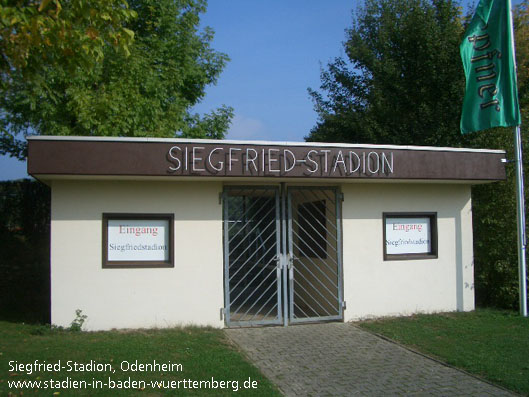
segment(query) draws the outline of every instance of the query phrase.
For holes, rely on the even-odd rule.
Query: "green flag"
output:
[[[466,88],[460,125],[462,134],[500,126],[506,127],[519,125],[521,120],[518,101],[513,39],[512,18],[510,8],[510,0],[480,0],[475,14],[465,34],[460,50],[466,78]]]

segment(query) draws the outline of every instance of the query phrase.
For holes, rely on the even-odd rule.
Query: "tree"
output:
[[[41,69],[43,65],[88,67],[103,57],[104,47],[111,46],[120,51],[128,54],[128,47],[133,41],[134,33],[122,25],[135,17],[135,12],[129,9],[126,1],[122,0],[44,0],[38,1],[2,0],[0,10],[0,70],[2,82],[6,81],[14,69],[23,70],[26,78],[30,78]]]
[[[337,58],[321,72],[321,92],[309,89],[318,117],[317,124],[306,139],[315,141],[444,146],[465,146],[506,150],[508,159],[513,159],[513,129],[499,128],[462,136],[459,131],[459,122],[465,83],[459,48],[463,32],[471,14],[464,17],[457,2],[437,0],[365,0],[364,6],[357,12],[352,28],[347,30],[344,46],[347,59]],[[514,167],[507,165],[507,182],[474,186],[472,190],[476,300],[477,304],[513,308],[518,305],[518,279]],[[529,148],[529,137],[527,128],[529,104],[529,0],[524,0],[515,8],[514,15],[520,105],[524,122],[522,126],[522,138],[525,148]],[[529,152],[525,151],[524,168],[529,169]]]
[[[339,57],[329,64],[327,69],[321,72],[321,88],[325,94],[309,89],[319,120],[308,136],[308,140],[371,143],[434,145],[458,145],[460,141],[458,123],[464,88],[464,78],[459,55],[459,39],[463,31],[460,8],[455,2],[443,0],[366,0],[363,7],[358,10],[352,28],[347,30],[344,48],[347,59]]]
[[[9,85],[0,98],[0,125],[4,139],[3,151],[19,157],[24,157],[22,141],[19,137],[29,133],[48,135],[93,135],[173,137],[177,136],[221,138],[229,125],[233,109],[224,106],[208,115],[201,117],[190,112],[191,108],[203,98],[206,86],[215,83],[229,57],[224,54],[217,52],[210,47],[213,36],[212,30],[208,28],[199,33],[199,14],[205,11],[205,0],[131,0],[128,7],[138,16],[124,24],[123,28],[135,33],[134,41],[128,48],[130,56],[123,52],[117,52],[110,46],[103,47],[103,56],[89,69],[77,67],[73,69],[62,64],[58,67],[42,66],[40,73],[45,84],[41,85],[25,78],[24,73],[17,69],[11,74]]]
[[[50,282],[49,271],[50,223],[50,188],[42,183],[27,179],[23,180],[0,182],[0,253],[0,317],[4,319],[44,323],[49,322]]]
[[[477,302],[483,305],[516,308],[519,302],[518,287],[517,240],[515,182],[515,170],[512,162],[506,166],[507,182],[474,186],[472,190],[475,256],[476,294]],[[519,98],[522,117],[522,131],[524,182],[527,192],[529,164],[529,131],[527,127],[529,119],[529,1],[524,0],[513,9]],[[475,147],[485,147],[506,150],[508,159],[514,159],[513,128],[498,128],[472,135],[471,145]],[[529,202],[526,197],[526,213],[529,213]]]

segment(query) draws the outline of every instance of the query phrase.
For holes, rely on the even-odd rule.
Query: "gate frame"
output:
[[[340,320],[343,321],[344,302],[343,295],[343,250],[342,227],[342,194],[339,186],[314,185],[312,186],[287,186],[287,198],[288,246],[287,256],[288,264],[288,274],[289,292],[288,297],[289,313],[288,315],[290,324],[319,322]],[[327,190],[333,192],[335,201],[334,205],[336,217],[336,243],[338,267],[337,271],[338,309],[338,314],[334,316],[323,316],[300,318],[294,318],[294,262],[296,258],[293,251],[293,233],[292,216],[293,212],[292,203],[292,191],[296,190],[300,191],[305,190]]]
[[[228,328],[237,327],[248,327],[268,325],[280,325],[287,326],[291,324],[333,321],[343,321],[345,304],[343,297],[343,249],[342,226],[342,208],[343,194],[339,186],[333,185],[299,185],[282,182],[278,184],[262,185],[224,185],[221,193],[223,217],[223,242],[224,264],[223,268],[224,288],[224,306],[223,310],[225,323]],[[276,247],[277,318],[273,320],[239,321],[231,321],[230,314],[229,257],[229,225],[227,197],[230,190],[270,190],[275,191],[275,209],[276,217],[275,221]],[[292,190],[327,190],[333,192],[335,199],[337,245],[338,275],[337,285],[338,293],[338,315],[304,318],[294,318],[293,305],[294,292],[293,287],[294,280],[293,269],[294,256],[293,252],[292,219],[292,211],[291,194]]]
[[[225,185],[221,194],[223,209],[223,232],[224,272],[223,276],[224,280],[224,319],[227,327],[241,327],[267,325],[280,325],[284,323],[283,319],[284,315],[282,307],[282,290],[283,278],[281,274],[281,234],[280,223],[281,219],[280,215],[280,190],[279,186],[273,185]],[[275,197],[275,217],[276,251],[276,276],[277,290],[276,294],[277,300],[277,318],[273,320],[239,321],[231,321],[231,315],[230,311],[231,305],[230,299],[229,270],[229,238],[228,195],[230,190],[255,190],[270,190],[274,191]]]

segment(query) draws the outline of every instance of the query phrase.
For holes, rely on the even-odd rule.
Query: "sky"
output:
[[[351,25],[353,2],[349,0],[333,0],[329,1],[311,0],[266,1],[210,1],[208,10],[202,21],[216,31],[213,47],[218,50],[227,53],[231,60],[222,74],[217,85],[208,89],[205,101],[195,109],[202,111],[217,107],[224,103],[234,107],[235,115],[227,139],[251,139],[300,141],[307,135],[316,122],[316,117],[311,100],[307,92],[308,87],[319,88],[320,65],[324,65],[334,57],[342,54],[342,43],[345,38],[345,29]]]
[[[344,55],[342,43],[345,39],[345,30],[352,26],[352,12],[357,9],[360,0],[209,0],[208,9],[201,19],[201,25],[210,27],[216,32],[212,45],[215,50],[226,53],[230,58],[216,85],[207,87],[205,99],[193,109],[200,114],[208,113],[223,104],[234,107],[234,117],[226,139],[303,141],[318,120],[306,88],[320,89],[320,69],[335,57]],[[0,181],[26,177],[26,163],[0,155]]]

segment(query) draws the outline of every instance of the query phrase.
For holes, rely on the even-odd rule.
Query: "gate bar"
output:
[[[287,197],[286,183],[282,181],[281,186],[281,198],[282,204],[281,208],[282,238],[282,244],[281,257],[283,293],[283,326],[287,327],[288,323],[289,314],[288,309],[288,287],[287,289],[288,282],[287,257],[288,253],[287,246],[287,204],[286,195]]]

